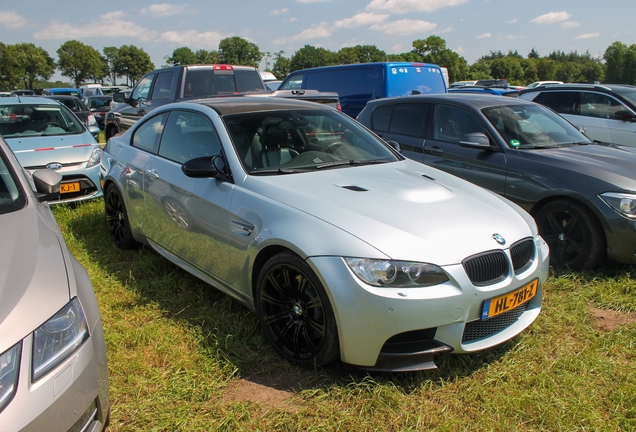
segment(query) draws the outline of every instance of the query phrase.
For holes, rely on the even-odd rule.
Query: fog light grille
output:
[[[504,330],[516,322],[521,315],[527,310],[527,302],[516,308],[495,317],[485,320],[478,320],[467,323],[465,327],[462,339],[462,343],[467,343],[472,342],[489,337]]]

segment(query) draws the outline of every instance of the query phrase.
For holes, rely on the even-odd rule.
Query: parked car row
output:
[[[114,128],[103,150],[71,107],[80,99],[65,95],[42,98],[2,98],[0,105],[0,218],[9,231],[5,283],[0,289],[4,314],[0,316],[0,423],[12,429],[102,430],[108,421],[109,406],[104,339],[95,296],[87,274],[66,248],[48,205],[104,197],[107,232],[118,247],[131,250],[144,245],[253,310],[273,350],[292,363],[315,368],[338,360],[361,368],[384,371],[409,371],[435,368],[435,358],[445,353],[471,353],[504,343],[528,328],[538,317],[550,264],[582,271],[608,260],[634,265],[636,245],[636,142],[632,147],[596,142],[547,106],[555,86],[540,85],[516,98],[502,98],[491,94],[447,93],[443,75],[436,65],[372,63],[296,71],[283,80],[279,91],[268,91],[256,69],[221,65],[167,68],[149,73],[132,89],[112,96],[97,94],[85,98],[97,122],[115,100],[105,122]],[[632,123],[631,87],[604,86],[597,94],[619,93],[622,106],[607,114]],[[578,94],[570,107],[598,112],[606,108]],[[584,89],[561,84],[558,89],[573,92]]]

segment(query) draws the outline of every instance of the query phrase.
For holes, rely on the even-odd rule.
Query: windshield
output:
[[[396,161],[400,159],[380,140],[346,115],[332,110],[302,110],[290,111],[260,112],[226,116],[224,119],[233,141],[235,149],[248,173],[253,174],[265,173],[270,174],[292,173],[327,168],[361,165]]]
[[[25,197],[15,176],[15,173],[10,168],[4,154],[0,151],[0,214],[9,213],[21,209],[26,203]]]
[[[562,117],[548,109],[538,104],[528,104],[520,105],[490,107],[482,110],[486,117],[499,133],[510,148],[534,148],[557,147],[567,145],[592,143],[590,139]]]
[[[110,107],[110,102],[112,101],[112,97],[110,96],[104,96],[102,97],[98,97],[90,98],[89,101],[90,108],[109,107]]]
[[[0,134],[5,138],[11,138],[50,135],[69,135],[82,133],[84,129],[77,117],[65,106],[60,104],[51,105],[47,104],[35,105],[15,104],[13,105],[0,105]]]

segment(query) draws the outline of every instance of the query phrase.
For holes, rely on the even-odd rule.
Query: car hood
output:
[[[501,247],[493,238],[493,234],[499,234],[506,239],[506,248],[516,241],[533,235],[534,223],[528,214],[513,204],[492,193],[446,173],[412,161],[407,160],[379,165],[341,168],[308,173],[262,177],[252,175],[246,180],[245,187],[279,202],[314,216],[347,232],[372,246],[393,259],[425,261],[440,265],[456,264],[472,254]]]
[[[0,216],[0,223],[3,228],[3,245],[0,249],[0,321],[0,353],[11,346],[37,328],[64,306],[70,299],[66,264],[58,235],[32,207],[27,207],[22,210],[6,214]]]
[[[562,172],[570,171],[576,173],[578,178],[582,174],[610,183],[612,188],[618,187],[630,191],[636,190],[636,177],[635,173],[636,161],[636,148],[609,144],[598,144],[580,145],[549,149],[540,149],[520,151],[524,159],[546,165],[550,165]],[[595,194],[600,191],[591,191]],[[570,175],[564,174],[564,178]]]
[[[69,165],[84,163],[89,159],[94,148],[98,145],[90,133],[86,132],[78,135],[52,136],[48,136],[12,138],[6,139],[6,141],[13,151],[23,167],[27,169],[43,168],[50,163],[59,163],[64,165],[71,164]]]

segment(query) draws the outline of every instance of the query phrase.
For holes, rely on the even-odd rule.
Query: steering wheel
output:
[[[324,152],[330,153],[334,154],[336,149],[346,144],[341,141],[337,141],[328,145],[324,148]]]
[[[46,122],[40,126],[37,130],[39,132],[43,131],[45,129],[50,125],[54,125],[58,127],[63,129],[62,126],[55,122],[49,121],[51,122]]]

